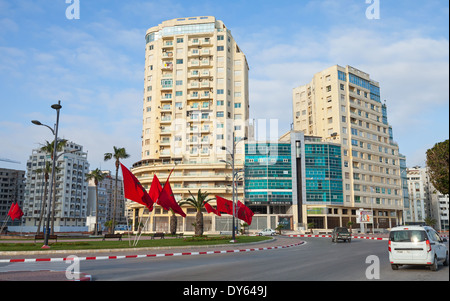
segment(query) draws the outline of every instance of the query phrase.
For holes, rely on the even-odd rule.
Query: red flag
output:
[[[186,215],[176,201],[173,195],[169,180],[164,185],[164,186],[159,196],[157,203],[163,207],[166,210],[172,209],[174,212],[179,214],[184,217],[186,217]]]
[[[204,206],[207,212],[209,213],[213,213],[219,216],[221,216],[220,212],[212,207],[209,203],[205,203]]]
[[[226,213],[230,215],[233,215],[233,206],[232,202],[223,198],[219,196],[216,196],[217,204],[217,210],[222,213]]]
[[[147,207],[151,212],[153,209],[153,201],[137,179],[122,163],[120,163],[122,169],[124,188],[124,194],[125,198],[143,205]]]
[[[245,205],[239,201],[238,200],[237,209],[237,217],[242,220],[246,222],[250,226],[252,222],[252,218],[254,214],[251,209],[250,209]]]
[[[11,206],[9,211],[8,214],[14,222],[15,218],[20,219],[24,214],[20,208],[18,204],[19,203],[13,203]]]
[[[152,200],[157,203],[157,201],[162,190],[162,187],[158,178],[155,173],[149,192],[149,194]]]

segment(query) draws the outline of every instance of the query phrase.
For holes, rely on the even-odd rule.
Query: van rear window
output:
[[[419,230],[404,230],[400,231],[392,231],[390,234],[390,240],[393,242],[422,242],[427,240],[427,236],[425,231]]]

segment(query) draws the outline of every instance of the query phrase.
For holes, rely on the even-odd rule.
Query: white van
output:
[[[389,237],[389,258],[393,270],[397,270],[400,265],[423,265],[430,266],[431,271],[436,271],[438,268],[438,263],[441,262],[446,266],[448,265],[448,251],[446,245],[443,243],[448,241],[441,238],[437,232],[433,228],[426,226],[402,226],[392,228]]]

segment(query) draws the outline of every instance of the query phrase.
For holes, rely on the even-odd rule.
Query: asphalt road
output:
[[[387,241],[379,241],[360,239],[353,239],[351,243],[332,243],[330,238],[301,238],[306,244],[283,249],[279,249],[236,253],[184,256],[154,257],[138,259],[94,260],[83,260],[79,262],[79,272],[92,276],[94,281],[184,281],[188,282],[197,281],[244,281],[248,282],[275,281],[368,281],[372,282],[383,281],[449,281],[449,269],[440,264],[438,272],[433,272],[424,267],[405,266],[396,271],[392,270],[389,263],[387,248]],[[0,271],[12,271],[16,270],[38,271],[44,269],[55,271],[66,271],[69,263],[63,262],[36,262],[32,263],[0,264]],[[288,242],[297,243],[299,238],[288,239],[284,238],[283,243]]]
[[[97,281],[234,281],[402,281],[449,281],[449,269],[440,264],[438,272],[433,272],[424,267],[405,266],[396,271],[392,270],[389,263],[387,248],[387,241],[377,241],[358,239],[353,239],[351,243],[332,243],[330,238],[302,238],[306,243],[302,245],[285,249],[269,250],[254,252],[154,258],[96,261],[82,261],[80,267],[81,272],[92,275],[93,279]]]

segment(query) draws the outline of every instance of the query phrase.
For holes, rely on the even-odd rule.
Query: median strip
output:
[[[169,253],[150,254],[142,255],[134,255],[112,256],[100,256],[78,257],[78,260],[82,261],[118,259],[138,258],[155,257],[164,257],[183,256],[198,255],[221,254],[247,252],[269,250],[287,248],[301,245],[305,242],[301,241],[301,242],[293,244],[288,245],[271,247],[255,248],[244,249],[224,250],[211,251],[191,252]],[[0,259],[0,263],[11,263],[34,262],[58,262],[72,260],[74,259],[70,257],[64,258],[46,258],[24,259]]]

